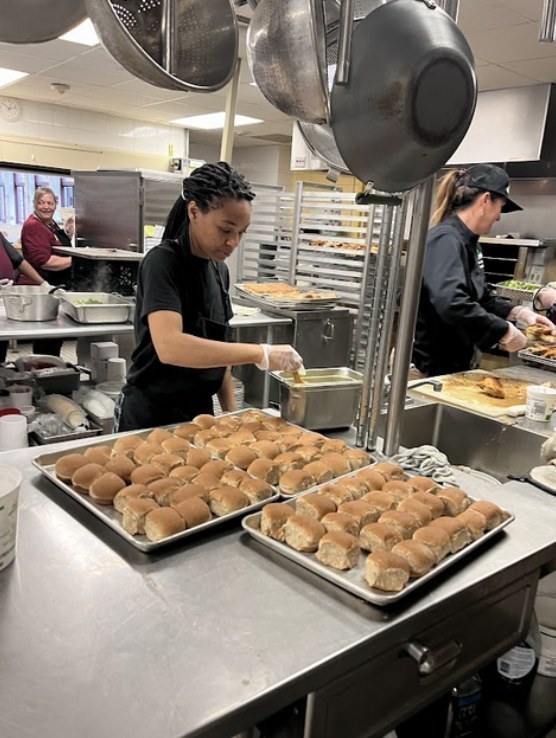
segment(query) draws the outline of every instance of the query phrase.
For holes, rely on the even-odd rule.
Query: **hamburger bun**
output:
[[[294,515],[294,511],[288,504],[282,503],[268,503],[261,509],[260,526],[261,533],[278,541],[283,541],[285,536],[285,524],[288,518]]]
[[[252,462],[247,469],[248,474],[263,480],[273,485],[277,485],[280,478],[280,466],[269,458],[261,457]],[[291,474],[294,472],[288,472]]]
[[[246,475],[239,485],[239,490],[246,495],[249,500],[250,504],[255,504],[270,497],[275,494],[273,488],[265,481]]]
[[[215,516],[220,517],[230,514],[246,507],[250,504],[249,499],[246,495],[237,488],[233,487],[220,487],[209,492],[209,506],[211,511]]]
[[[419,527],[426,526],[432,521],[433,517],[430,507],[412,497],[410,497],[401,501],[398,505],[397,510],[401,512],[405,512],[414,516],[418,520]]]
[[[444,515],[444,503],[433,494],[428,492],[414,492],[412,498],[413,499],[418,501],[427,506],[431,512],[433,519]]]
[[[287,471],[279,477],[279,488],[282,493],[286,495],[293,495],[315,486],[316,482],[314,477],[303,469]]]
[[[200,469],[204,464],[211,460],[211,456],[209,451],[205,449],[197,448],[192,447],[187,453],[185,459],[186,465],[194,466]]]
[[[322,496],[328,497],[337,507],[345,502],[353,501],[354,498],[352,492],[342,484],[338,483],[333,483],[331,484],[327,484],[319,488],[317,493]]]
[[[122,514],[128,501],[135,499],[152,497],[150,490],[144,485],[128,485],[120,490],[115,496],[113,502],[113,507]]]
[[[487,522],[486,531],[490,530],[498,526],[507,518],[507,514],[499,507],[496,504],[486,500],[477,500],[470,505],[468,509],[477,511],[484,515]]]
[[[172,506],[193,497],[198,497],[207,503],[209,498],[209,492],[199,485],[193,483],[189,483],[176,488],[170,492],[169,501],[170,506]]]
[[[343,512],[352,516],[356,521],[360,529],[364,526],[371,523],[376,522],[381,512],[370,504],[361,500],[356,500],[343,503],[338,508],[338,512]]]
[[[128,484],[131,480],[131,474],[137,467],[134,461],[127,455],[120,454],[118,455],[113,455],[109,461],[105,465],[106,470],[114,473],[123,478]]]
[[[327,532],[338,531],[342,531],[357,536],[359,532],[359,529],[357,523],[353,517],[346,513],[336,512],[329,512],[321,518],[321,522],[325,527]]]
[[[390,492],[397,503],[399,503],[409,497],[413,494],[413,490],[411,486],[402,480],[395,479],[385,482],[381,491]]]
[[[386,481],[389,481],[393,479],[398,479],[403,480],[405,475],[403,468],[399,465],[388,461],[385,461],[374,464],[372,468],[380,473],[385,477]]]
[[[463,548],[471,542],[471,535],[468,529],[461,521],[456,518],[442,516],[432,521],[429,527],[437,527],[449,535],[450,543],[450,547],[451,553],[455,553]]]
[[[85,466],[91,462],[82,454],[78,453],[69,453],[58,458],[55,463],[55,473],[58,479],[67,483],[71,482],[73,476],[78,469]]]
[[[338,439],[325,439],[320,446],[321,451],[323,454],[329,452],[335,452],[342,453],[347,449],[347,445],[345,441]]]
[[[156,502],[161,506],[169,506],[172,493],[183,487],[178,480],[167,477],[165,478],[156,480],[148,484],[148,488]]]
[[[89,487],[89,495],[92,500],[98,504],[105,505],[111,505],[117,493],[126,487],[126,482],[116,474],[112,472],[106,472],[97,478]]]
[[[409,476],[406,481],[413,488],[415,492],[428,492],[435,495],[440,487],[434,480],[428,477],[424,476]]]
[[[395,527],[400,533],[403,539],[410,539],[419,526],[420,528],[419,522],[415,516],[408,512],[404,512],[399,510],[389,510],[381,514],[378,521]],[[427,507],[426,513],[429,512]]]
[[[106,473],[106,468],[100,464],[92,463],[87,463],[81,466],[72,474],[71,483],[75,490],[83,494],[88,494],[91,486],[94,481],[102,475]]]
[[[389,592],[397,592],[402,591],[409,579],[410,573],[409,565],[405,559],[400,556],[389,551],[376,551],[368,555],[365,562],[365,572],[364,576],[367,583],[370,587]]]
[[[359,562],[360,550],[358,539],[354,536],[344,531],[336,531],[326,532],[321,538],[319,542],[316,557],[322,564],[340,570],[348,570],[354,567]]]
[[[369,491],[378,490],[382,489],[382,488],[386,482],[386,477],[374,468],[376,467],[365,467],[356,473],[356,478],[364,481],[367,485]]]
[[[138,498],[128,500],[124,508],[123,513],[122,525],[126,531],[132,535],[143,535],[145,532],[144,526],[146,516],[150,511],[158,509],[158,505],[154,499],[150,498]]]
[[[192,528],[208,522],[212,519],[210,509],[206,501],[196,495],[178,502],[173,507],[182,518],[187,528]]]
[[[258,458],[258,454],[254,450],[244,446],[236,446],[229,450],[225,457],[226,461],[243,470],[246,470],[252,462]]]
[[[214,416],[209,414],[199,414],[192,419],[192,422],[203,429],[207,429],[212,427],[216,423]]]
[[[259,457],[269,459],[274,459],[281,451],[280,447],[275,442],[269,441],[256,441],[251,444],[249,448],[255,452]]]
[[[434,556],[436,564],[443,559],[451,552],[450,539],[448,533],[436,527],[430,525],[418,529],[413,535],[413,540],[417,541],[424,544],[430,549]]]
[[[177,437],[188,441],[192,441],[196,433],[201,430],[200,426],[194,423],[185,423],[180,425],[173,430],[173,434]]]
[[[248,445],[257,441],[257,440],[253,433],[243,428],[242,429],[232,432],[228,437],[231,442],[234,446],[244,445]]]
[[[352,494],[353,499],[361,499],[368,491],[368,487],[365,481],[354,476],[349,476],[341,478],[341,486]]]
[[[96,446],[92,446],[84,450],[83,455],[87,460],[89,462],[105,465],[110,460],[112,453],[112,447],[107,445],[98,445]]]
[[[472,540],[473,541],[477,540],[483,536],[487,527],[487,519],[482,513],[475,509],[468,509],[456,516],[456,519],[465,525],[469,532]]]
[[[152,457],[163,452],[162,447],[158,444],[150,442],[144,441],[135,448],[133,454],[133,459],[137,465],[149,463]]]
[[[402,541],[402,537],[399,531],[392,526],[385,523],[374,522],[363,526],[359,534],[359,541],[362,549],[369,552],[378,551],[390,551],[398,543]]]
[[[211,427],[207,429],[202,429],[195,434],[193,441],[195,445],[202,448],[206,448],[209,441],[213,440],[218,437],[216,433]]]
[[[163,440],[161,443],[161,445],[165,453],[175,454],[185,458],[190,446],[189,442],[185,439],[172,436],[171,438]]]
[[[315,518],[303,515],[294,514],[288,517],[285,523],[284,530],[284,541],[291,547],[300,552],[314,552],[317,550],[319,541],[326,532],[324,526]]]
[[[301,469],[305,463],[305,462],[299,454],[293,451],[284,451],[277,455],[274,459],[275,462],[279,464],[281,473],[295,469]]]
[[[174,437],[171,431],[161,428],[156,428],[147,435],[145,441],[161,445],[163,441]]]
[[[200,471],[203,473],[207,473],[212,474],[220,479],[224,473],[232,468],[232,464],[228,461],[221,459],[213,459],[202,466]]]
[[[304,445],[300,445],[296,443],[296,444],[291,447],[292,452],[293,451],[303,459],[305,463],[320,459],[322,455],[320,449],[315,445],[310,444]]]
[[[352,470],[357,470],[370,464],[373,460],[371,456],[365,451],[361,449],[347,448],[341,453],[348,461]]]
[[[170,471],[168,477],[179,480],[183,483],[191,482],[194,478],[194,477],[198,475],[200,470],[194,466],[184,464],[184,465],[176,467]]]
[[[222,482],[216,475],[205,472],[200,472],[193,480],[194,484],[201,487],[209,492],[222,486]]]
[[[457,516],[469,507],[471,501],[464,490],[453,487],[448,488],[439,488],[436,494],[437,498],[443,502],[445,507],[445,514],[451,516]]]
[[[392,493],[381,490],[374,490],[363,495],[362,500],[372,505],[383,513],[396,507],[396,501]]]
[[[305,471],[313,476],[318,484],[324,483],[329,481],[335,477],[334,472],[330,465],[325,462],[325,456],[323,459],[309,462],[302,467]]]
[[[410,577],[419,577],[428,573],[436,563],[434,555],[428,547],[424,544],[414,540],[405,540],[393,546],[392,553],[403,557],[409,566],[410,572]]]
[[[250,478],[246,471],[239,469],[231,469],[222,474],[221,481],[224,486],[230,486],[239,487],[243,480]]]
[[[320,463],[325,464],[331,471],[334,477],[337,477],[352,471],[348,460],[341,454],[337,452],[329,452],[322,455],[320,459],[319,458]]]
[[[164,452],[163,453],[152,456],[149,463],[159,467],[167,474],[168,474],[174,469],[185,464],[183,457],[176,454],[172,454]]]
[[[145,464],[137,467],[131,474],[131,482],[134,484],[143,484],[147,486],[151,483],[166,476],[162,469],[152,464]]]
[[[185,530],[185,521],[173,508],[167,507],[152,510],[146,514],[144,525],[145,536],[152,542],[162,540]]]
[[[295,512],[299,515],[306,515],[320,520],[325,515],[331,512],[336,512],[336,504],[329,498],[325,496],[313,493],[313,494],[304,495],[297,498],[295,505]]]
[[[133,458],[134,452],[137,447],[145,441],[141,436],[135,435],[128,435],[118,438],[114,443],[112,449],[113,455],[118,455],[122,454]]]

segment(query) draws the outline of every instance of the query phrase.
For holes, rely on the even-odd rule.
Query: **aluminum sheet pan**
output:
[[[512,515],[495,528],[457,553],[448,555],[442,562],[438,564],[427,574],[419,578],[411,580],[402,591],[389,593],[367,586],[363,577],[365,559],[368,554],[361,552],[359,564],[350,570],[346,571],[340,571],[324,565],[318,561],[315,554],[298,552],[284,543],[276,541],[260,532],[261,512],[245,516],[242,520],[242,527],[245,531],[259,542],[325,579],[368,602],[380,606],[386,606],[396,602],[410,595],[424,585],[437,577],[456,563],[467,557],[486,542],[495,536],[516,518]],[[295,502],[286,503],[295,509]]]
[[[336,306],[339,299],[335,293],[330,293],[330,296],[319,298],[309,298],[305,299],[295,298],[274,298],[267,296],[257,295],[244,288],[242,283],[234,285],[240,295],[261,307],[269,307],[296,310],[306,310],[328,308]],[[317,292],[324,292],[322,289]]]
[[[526,349],[522,349],[517,352],[518,358],[529,364],[546,368],[552,371],[556,371],[556,360],[531,353]]]
[[[58,458],[69,453],[82,453],[89,447],[101,445],[109,445],[114,441],[105,438],[96,442],[77,446],[68,451],[39,455],[33,461],[33,465],[47,478],[51,481],[65,494],[71,497],[101,520],[135,548],[147,553],[170,546],[176,542],[195,536],[207,531],[211,531],[231,519],[236,518],[260,509],[263,505],[280,500],[278,492],[263,501],[245,507],[227,515],[213,518],[207,522],[155,542],[150,541],[143,535],[134,536],[125,531],[121,524],[122,515],[115,510],[112,505],[100,505],[94,502],[86,495],[80,494],[69,485],[58,479],[55,473],[55,463]],[[141,437],[145,437],[152,429],[138,433]]]
[[[90,324],[101,323],[123,323],[128,322],[132,310],[134,306],[130,299],[122,296],[104,292],[60,292],[60,306],[62,311],[77,322]],[[89,299],[97,299],[101,302],[97,304],[79,304],[79,302]]]

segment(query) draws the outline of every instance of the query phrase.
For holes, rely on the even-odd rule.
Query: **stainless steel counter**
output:
[[[80,444],[73,442],[0,454],[0,462],[15,464],[25,476],[20,501],[16,562],[0,574],[0,733],[3,738],[140,738],[229,737],[275,710],[349,672],[367,666],[388,649],[395,649],[432,625],[459,616],[475,605],[485,606],[491,596],[556,559],[556,507],[554,498],[520,482],[494,487],[462,473],[459,483],[474,495],[492,499],[513,512],[517,519],[480,553],[413,597],[387,610],[371,606],[257,544],[232,523],[224,532],[189,542],[159,555],[142,555],[38,473],[30,463],[35,455]],[[380,686],[380,670],[373,683],[364,683],[367,695]],[[490,607],[491,617],[504,619],[502,613]],[[470,630],[478,623],[469,617]],[[450,673],[458,677],[458,665]]]

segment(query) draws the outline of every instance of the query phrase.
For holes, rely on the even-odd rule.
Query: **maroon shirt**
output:
[[[33,213],[28,217],[23,225],[21,233],[21,240],[23,257],[30,263],[45,280],[55,283],[52,277],[63,274],[60,272],[54,272],[43,268],[44,264],[49,260],[53,252],[53,248],[64,245],[58,235],[61,230],[53,220],[48,224],[41,220]],[[34,283],[23,275],[18,280],[18,284],[32,284]]]

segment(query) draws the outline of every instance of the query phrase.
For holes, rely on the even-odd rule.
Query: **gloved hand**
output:
[[[5,278],[6,279],[0,279],[0,287],[9,287],[13,285],[13,281],[14,280]]]
[[[263,371],[270,370],[295,371],[299,369],[303,366],[303,359],[291,345],[277,345],[261,344],[263,351],[263,360],[255,365],[258,368]]]
[[[523,333],[519,330],[513,324],[508,322],[508,330],[499,341],[499,345],[505,350],[509,352],[515,352],[527,346],[527,339]]]
[[[546,286],[538,290],[534,298],[534,306],[538,309],[542,309],[547,310],[551,308],[554,303],[556,303],[556,289]]]
[[[518,307],[514,314],[514,319],[517,327],[522,329],[536,324],[543,325],[551,329],[556,335],[556,326],[547,318],[526,307]]]

